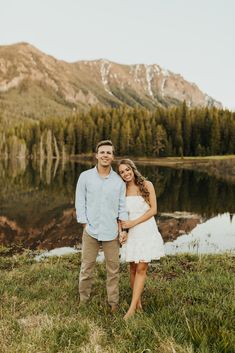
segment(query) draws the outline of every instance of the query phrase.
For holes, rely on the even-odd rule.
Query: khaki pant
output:
[[[79,286],[80,302],[86,302],[90,297],[93,275],[93,273],[99,249],[100,243],[99,241],[92,237],[84,230],[82,242],[82,260],[80,272],[79,282]],[[106,263],[107,279],[106,285],[108,298],[108,303],[111,305],[117,305],[119,300],[119,242],[117,237],[115,240],[109,241],[102,241],[102,245],[104,253]]]

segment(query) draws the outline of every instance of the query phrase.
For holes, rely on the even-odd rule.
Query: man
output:
[[[125,197],[126,189],[125,184],[115,171],[111,168],[111,164],[114,158],[114,148],[111,141],[105,140],[98,143],[96,147],[96,152],[97,166],[80,174],[77,185],[75,207],[76,207],[77,221],[83,224],[84,229],[82,243],[82,259],[79,282],[80,303],[86,303],[90,297],[92,282],[92,277],[97,255],[101,243],[103,249],[106,263],[107,277],[107,288],[108,302],[111,307],[111,311],[116,312],[119,299],[119,251],[118,228],[118,220],[128,220],[128,215],[125,208]]]

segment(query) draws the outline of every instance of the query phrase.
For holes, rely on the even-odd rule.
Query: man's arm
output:
[[[120,190],[119,199],[118,215],[118,219],[124,221],[124,220],[128,220],[128,214],[126,210],[126,187],[124,182],[122,182]]]
[[[76,188],[75,200],[75,204],[77,220],[78,223],[81,223],[85,225],[88,221],[87,222],[86,211],[86,191],[85,178],[83,172],[79,177]]]

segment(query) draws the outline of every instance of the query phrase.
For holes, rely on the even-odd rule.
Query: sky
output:
[[[47,54],[68,62],[83,60],[93,60],[102,58],[122,64],[156,64],[175,73],[181,74],[188,81],[196,83],[201,90],[222,103],[225,109],[235,110],[235,0],[229,0],[6,0],[0,0],[0,45],[7,45],[19,42],[28,42]]]

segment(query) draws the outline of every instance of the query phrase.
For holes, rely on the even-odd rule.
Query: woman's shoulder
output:
[[[152,182],[148,180],[145,180],[144,183],[145,188],[151,193],[155,191],[154,187]]]
[[[151,181],[147,180],[144,181],[144,185],[147,189],[151,189],[154,188],[154,187]]]

